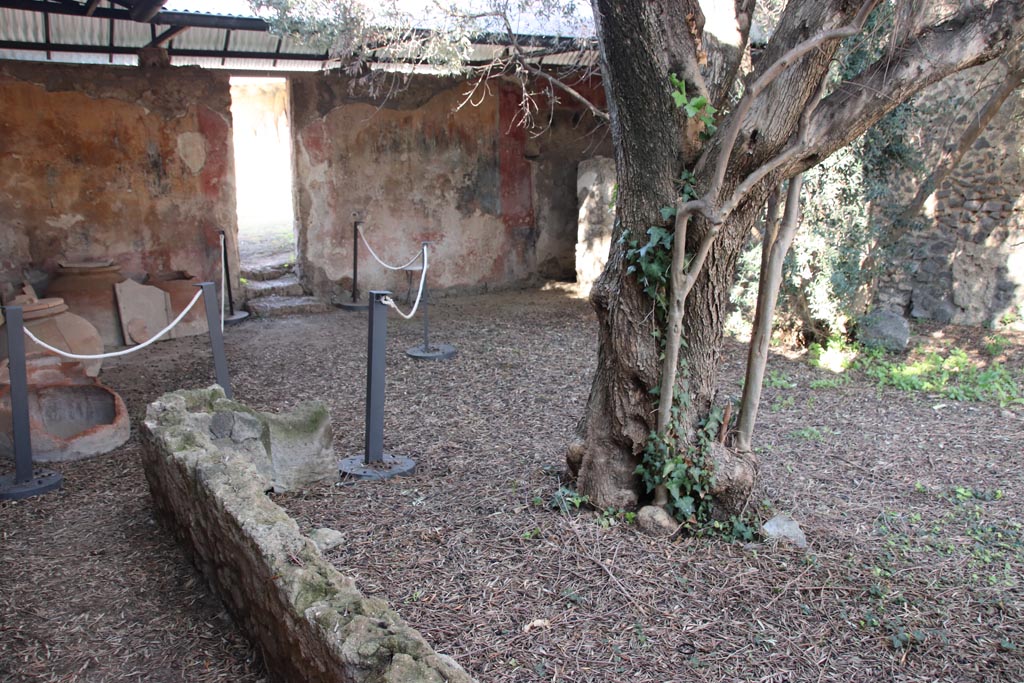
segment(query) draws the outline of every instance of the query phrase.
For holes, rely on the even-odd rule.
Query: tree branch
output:
[[[784,175],[794,174],[812,167],[862,134],[888,112],[926,87],[953,73],[997,57],[1013,49],[1018,49],[1024,33],[1024,4],[1017,0],[997,0],[990,7],[972,6],[949,20],[915,35],[824,99],[811,118],[806,144],[812,154],[783,170]]]
[[[541,69],[529,63],[528,58],[518,43],[507,14],[502,13],[501,17],[505,25],[508,37],[514,53],[514,58],[521,67],[528,72],[547,81],[564,92],[577,102],[589,110],[594,117],[606,123],[610,121],[608,113],[601,110],[577,91],[561,80],[552,76]]]
[[[799,224],[802,175],[798,175],[790,179],[786,200],[785,212],[781,226],[770,234],[766,228],[762,252],[762,264],[759,278],[758,295],[752,334],[748,350],[748,357],[740,411],[737,421],[736,449],[741,452],[750,452],[753,432],[760,400],[770,341],[775,307],[781,285],[783,264]],[[777,200],[774,211],[777,217]],[[773,213],[769,208],[769,219]]]
[[[856,35],[861,29],[868,16],[881,0],[867,0],[852,21],[844,26],[822,32],[798,44],[789,50],[761,74],[748,89],[731,115],[728,128],[719,147],[713,180],[706,196],[712,197],[716,200],[722,189],[729,161],[742,125],[756,97],[770,84],[803,56],[827,42]],[[707,154],[711,154],[713,147],[709,146]]]

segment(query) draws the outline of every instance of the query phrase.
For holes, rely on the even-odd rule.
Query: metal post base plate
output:
[[[381,480],[401,476],[412,476],[415,472],[416,462],[407,456],[396,456],[384,453],[380,463],[365,464],[363,455],[351,456],[340,461],[339,466],[340,475],[343,481],[355,479],[364,480]]]
[[[406,350],[407,355],[414,358],[425,360],[442,360],[449,359],[455,356],[457,351],[453,345],[443,344],[432,344],[428,347],[421,344]]]
[[[231,325],[239,323],[246,319],[250,316],[249,311],[237,310],[232,314],[224,317],[224,321],[225,325]]]
[[[369,309],[369,303],[349,302],[343,302],[341,303],[335,304],[335,306],[344,310],[353,311],[365,311]]]
[[[0,476],[0,500],[16,500],[43,494],[61,488],[63,481],[63,477],[59,472],[38,468],[33,470],[32,477],[27,481],[20,483],[15,482],[16,477],[14,473]]]

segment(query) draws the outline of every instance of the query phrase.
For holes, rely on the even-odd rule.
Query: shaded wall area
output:
[[[236,231],[234,175],[228,75],[195,68],[141,68],[0,62],[0,293],[19,284],[27,273],[42,286],[60,261],[109,259],[121,266],[125,275],[139,279],[146,273],[186,270],[205,279],[220,279],[219,230],[224,230],[232,241]]]
[[[611,140],[594,131],[593,119],[567,104],[540,103],[546,125],[538,136],[516,124],[521,91],[510,84],[495,82],[467,103],[466,83],[426,76],[411,77],[396,91],[333,74],[299,75],[291,80],[299,263],[304,282],[315,293],[336,302],[347,299],[352,273],[352,226],[355,215],[365,219],[365,236],[384,261],[401,265],[417,252],[422,241],[432,241],[429,284],[432,288],[472,290],[526,283],[539,277],[573,279],[576,224],[575,187],[577,161],[608,149]],[[359,289],[406,290],[405,276],[384,270],[360,247]]]

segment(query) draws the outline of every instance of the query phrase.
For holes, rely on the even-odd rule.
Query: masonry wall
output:
[[[344,576],[324,559],[312,540],[302,535],[295,521],[265,495],[272,487],[253,462],[253,449],[260,450],[265,435],[252,427],[253,411],[225,398],[220,386],[204,390],[180,391],[165,395],[149,406],[141,430],[143,438],[142,461],[157,516],[174,535],[232,615],[237,625],[261,651],[272,680],[291,683],[472,683],[471,677],[451,658],[434,652],[426,641],[380,599],[363,596],[351,577]]]
[[[575,239],[575,169],[577,162],[611,143],[591,134],[592,123],[571,107],[558,104],[545,133],[535,138],[516,123],[520,91],[497,81],[466,102],[466,83],[425,76],[414,77],[396,90],[377,83],[375,87],[337,75],[312,74],[291,79],[299,259],[304,282],[319,295],[337,302],[346,298],[352,275],[352,227],[355,214],[363,218],[366,237],[385,262],[402,264],[418,251],[421,241],[432,241],[428,284],[433,288],[484,288],[525,282],[538,277],[573,278],[572,252]],[[359,289],[406,290],[406,277],[381,269],[361,246],[359,265]]]
[[[0,62],[0,293],[21,282],[25,271],[42,286],[61,260],[111,259],[129,276],[184,269],[205,279],[220,279],[219,231],[224,229],[232,240],[236,230],[229,86],[227,74],[192,68],[141,68]]]
[[[925,206],[924,228],[906,236],[897,264],[883,277],[877,299],[879,305],[916,317],[960,324],[989,324],[1009,314],[1020,314],[1024,308],[1024,127],[1024,91],[1018,90],[1005,102],[999,114]],[[916,104],[932,118],[917,144],[924,148],[925,172],[930,172],[939,162],[944,146],[955,146],[974,113],[985,103],[994,84],[1006,75],[998,65],[985,65],[943,81],[925,92]],[[910,178],[896,178],[892,188],[892,200],[909,202],[917,188]]]

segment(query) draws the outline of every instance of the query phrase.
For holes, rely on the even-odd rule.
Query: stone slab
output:
[[[125,343],[130,346],[146,342],[166,327],[173,318],[169,294],[156,287],[141,284],[129,279],[114,285]]]

